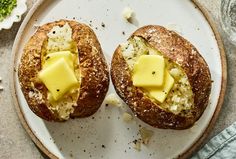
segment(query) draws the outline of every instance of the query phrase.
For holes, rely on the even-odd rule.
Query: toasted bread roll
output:
[[[99,42],[93,30],[88,26],[75,21],[61,20],[45,24],[37,29],[37,30],[24,47],[24,51],[18,69],[18,74],[21,87],[26,100],[30,108],[35,114],[44,119],[50,121],[64,121],[70,118],[79,117],[86,117],[95,113],[102,103],[106,94],[109,84],[109,71]],[[74,59],[70,61],[72,63],[73,77],[76,77],[78,84],[63,95],[63,96],[56,100],[52,98],[51,94],[43,81],[39,79],[39,74],[46,66],[46,62],[51,54],[59,51],[69,51],[68,55]],[[56,82],[61,79],[58,78],[54,81]],[[46,74],[44,78],[47,78]]]
[[[137,117],[150,125],[158,128],[171,129],[185,129],[191,127],[199,118],[207,107],[211,90],[211,78],[209,69],[207,64],[203,58],[192,44],[176,33],[168,30],[163,27],[154,25],[148,25],[150,26],[145,26],[135,31],[128,40],[128,42],[119,46],[115,51],[112,59],[111,76],[116,92],[132,110]],[[167,95],[167,96],[164,102],[157,101],[145,88],[134,86],[133,82],[134,66],[141,55],[150,55],[155,54],[164,57],[167,70],[174,79],[174,83]]]

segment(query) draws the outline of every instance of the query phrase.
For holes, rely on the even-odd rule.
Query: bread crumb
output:
[[[129,7],[125,7],[123,10],[122,14],[124,19],[126,19],[128,21],[132,18],[134,11]]]
[[[37,29],[41,26],[38,24],[34,24],[33,27],[35,29]]]
[[[0,91],[3,91],[4,89],[4,87],[2,86],[0,86]]]
[[[126,112],[124,113],[123,114],[123,121],[128,122],[129,122],[133,119],[132,115]]]
[[[113,93],[109,94],[108,96],[106,96],[105,100],[106,106],[107,104],[110,105],[120,107],[121,107],[122,104],[120,100],[117,95],[116,95]]]
[[[133,148],[138,151],[141,151],[141,143],[140,139],[138,140],[134,140],[133,143],[134,143]]]
[[[149,142],[154,133],[152,130],[148,130],[147,128],[143,127],[139,130],[139,132],[141,136],[142,143],[145,145],[147,145]]]
[[[0,77],[0,83],[2,81],[2,77]]]

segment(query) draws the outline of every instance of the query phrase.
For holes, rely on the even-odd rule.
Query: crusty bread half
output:
[[[53,22],[40,26],[24,47],[23,55],[22,55],[18,70],[18,74],[21,87],[26,100],[29,106],[34,113],[40,117],[46,120],[51,121],[64,121],[57,113],[50,110],[49,108],[50,104],[47,98],[47,94],[48,90],[42,82],[38,80],[38,74],[41,69],[42,52],[48,39],[47,35],[54,26],[58,26],[63,27],[67,22],[72,29],[72,38],[76,45],[78,50],[79,58],[79,66],[81,75],[80,84],[79,97],[77,101],[77,105],[74,109],[73,113],[69,114],[71,118],[78,117],[86,117],[91,115],[95,113],[98,109],[102,103],[104,99],[108,89],[109,83],[109,74],[108,67],[105,60],[100,44],[93,30],[88,26],[84,24],[79,23],[75,21],[63,20]]]
[[[210,94],[211,90],[211,78],[209,69],[207,64],[196,48],[192,44],[182,37],[176,33],[168,30],[161,26],[153,25],[148,25],[150,26],[145,26],[137,30],[133,33],[129,39],[136,37],[142,38],[151,47],[161,52],[164,57],[171,61],[180,66],[187,76],[189,83],[190,83],[193,95],[193,104],[190,110],[183,112],[177,113],[177,114],[163,108],[156,102],[146,95],[142,89],[133,85],[132,80],[132,74],[128,64],[123,56],[121,45],[116,49],[113,56],[111,66],[111,76],[115,89],[118,94],[131,109],[137,117],[152,126],[160,128],[169,129],[185,129],[191,127],[200,117],[204,111],[208,104]]]

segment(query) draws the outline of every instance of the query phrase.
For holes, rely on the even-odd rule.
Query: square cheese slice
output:
[[[164,85],[161,87],[148,87],[143,89],[146,89],[148,91],[151,96],[161,103],[163,103],[165,100],[169,92],[173,86],[174,84],[174,79],[167,70],[167,69],[165,70]]]
[[[69,66],[63,57],[49,66],[39,72],[39,78],[45,85],[49,91],[52,95],[54,99],[54,100],[58,100],[61,97],[68,91],[73,87],[77,85],[78,83],[77,79],[74,72]]]
[[[73,57],[74,55],[69,51],[60,51],[62,52],[49,53],[51,54],[46,55],[44,65],[43,63],[43,68],[45,68],[51,65],[57,61],[58,60],[62,58],[64,58],[67,64],[72,68],[73,68]]]
[[[164,74],[165,64],[164,59],[162,56],[156,55],[142,55],[134,66],[133,73],[133,85],[139,87],[153,87],[162,86],[164,82]]]

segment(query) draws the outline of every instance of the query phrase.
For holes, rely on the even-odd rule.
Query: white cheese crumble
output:
[[[133,119],[132,115],[126,112],[124,113],[123,114],[123,121],[128,122],[129,122]]]
[[[109,94],[107,97],[106,95],[105,102],[107,104],[113,106],[121,107],[122,105],[122,103],[118,97],[118,96],[113,93]]]
[[[163,108],[168,110],[175,114],[179,114],[182,110],[190,110],[194,102],[192,89],[189,82],[188,78],[186,74],[179,65],[173,62],[166,60],[165,61],[168,70],[175,80],[174,86],[173,86],[166,99],[163,103],[159,103],[159,105]],[[151,55],[155,54],[160,55],[162,54],[157,50],[155,50],[148,45],[142,38],[138,37],[134,37],[127,42],[122,45],[121,46],[122,53],[131,71],[133,70],[133,67],[137,60],[141,55]],[[151,98],[153,98],[148,93],[147,91],[147,95]]]
[[[72,47],[73,43],[72,36],[72,29],[67,22],[63,27],[58,26],[54,26],[48,34],[47,33],[48,38],[47,51],[48,53],[60,51],[70,51]]]
[[[123,18],[127,20],[128,21],[131,19],[134,12],[130,7],[125,7],[123,10],[122,14]]]
[[[150,140],[154,133],[152,130],[148,130],[147,128],[143,127],[139,130],[140,136],[141,134],[142,143],[146,145],[148,144]]]

